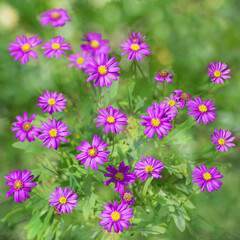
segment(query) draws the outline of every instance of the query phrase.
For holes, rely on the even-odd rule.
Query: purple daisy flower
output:
[[[11,47],[8,48],[11,53],[10,56],[15,56],[14,60],[16,61],[20,59],[21,57],[21,64],[23,65],[29,61],[29,56],[35,59],[38,59],[38,54],[34,51],[31,49],[42,43],[42,40],[38,39],[38,36],[36,35],[27,39],[28,38],[24,35],[23,34],[22,39],[18,36],[15,38],[17,42],[18,43],[9,43],[9,46]]]
[[[69,136],[71,132],[67,131],[66,130],[70,127],[66,126],[66,123],[62,123],[62,120],[56,121],[56,119],[50,120],[52,119],[48,119],[48,123],[46,122],[42,122],[44,123],[40,124],[43,129],[40,128],[39,131],[43,133],[37,137],[39,138],[39,139],[44,141],[42,145],[43,147],[47,145],[47,149],[50,149],[51,147],[56,150],[57,150],[60,144],[60,140],[66,143],[69,141],[64,137]]]
[[[163,82],[165,80],[168,84],[171,83],[171,78],[172,80],[173,75],[164,70],[163,70],[159,72],[158,72],[154,80],[158,82]]]
[[[36,127],[34,127],[32,123],[37,115],[36,113],[34,114],[28,119],[28,113],[25,111],[23,114],[23,118],[20,116],[16,116],[16,118],[18,121],[11,124],[15,127],[10,131],[13,132],[17,131],[15,135],[16,140],[18,137],[19,139],[19,141],[24,142],[27,137],[28,142],[35,141],[35,137],[37,137],[40,128]]]
[[[31,188],[36,186],[37,184],[31,181],[34,177],[34,175],[31,175],[31,171],[27,171],[26,169],[21,172],[21,170],[16,170],[12,172],[10,172],[10,175],[4,175],[4,179],[5,178],[8,180],[5,185],[10,185],[10,189],[6,195],[6,198],[10,197],[13,193],[14,195],[14,199],[16,203],[22,203],[22,201],[26,201],[25,200],[30,198],[29,194],[27,192],[31,193]]]
[[[180,109],[183,109],[185,105],[189,103],[190,100],[192,100],[192,98],[190,94],[185,92],[182,92],[182,90],[176,90],[172,92],[177,95],[174,96],[174,97],[180,104]]]
[[[104,205],[104,211],[103,209],[102,214],[99,215],[100,218],[104,218],[98,223],[102,226],[107,225],[103,228],[109,232],[111,232],[112,226],[113,226],[115,232],[118,233],[119,231],[122,232],[124,227],[125,228],[128,229],[131,224],[127,219],[131,219],[133,217],[133,213],[132,208],[128,208],[128,204],[120,203],[118,206],[117,201],[114,201],[114,205],[109,202],[108,205]]]
[[[109,61],[108,59],[108,55],[103,54],[99,54],[96,59],[95,61],[93,58],[89,60],[88,68],[84,71],[87,73],[92,73],[92,74],[89,78],[88,76],[87,82],[92,81],[96,79],[95,84],[94,82],[94,87],[97,87],[99,84],[102,89],[105,85],[108,89],[112,84],[112,83],[111,79],[117,81],[118,81],[118,77],[121,75],[117,72],[121,70],[120,69],[119,67],[115,67],[119,64],[119,62],[115,62],[116,58],[117,57],[112,57]]]
[[[90,52],[91,53],[93,57],[95,57],[99,54],[103,53],[104,54],[108,54],[111,48],[105,44],[108,44],[109,42],[109,40],[102,40],[102,37],[100,33],[92,33],[90,32],[86,35],[84,35],[84,39],[81,40],[86,42],[86,44],[81,45],[81,49],[84,51]]]
[[[144,120],[141,124],[142,125],[146,127],[146,128],[143,133],[147,134],[147,138],[153,138],[155,134],[156,131],[157,133],[159,138],[162,139],[163,135],[168,135],[167,131],[171,131],[172,125],[173,124],[169,121],[173,119],[174,118],[170,116],[172,115],[168,115],[172,110],[170,106],[168,104],[160,102],[159,105],[156,103],[153,104],[154,107],[149,107],[146,111],[148,115],[149,116],[142,115],[140,118]]]
[[[136,179],[135,173],[128,173],[128,172],[130,168],[129,166],[125,166],[124,162],[121,162],[119,166],[119,170],[110,165],[106,168],[106,170],[111,173],[107,173],[103,175],[106,177],[110,177],[111,178],[107,181],[103,183],[107,185],[108,185],[113,182],[115,182],[115,192],[119,192],[121,195],[124,191],[124,187],[125,185],[128,189],[130,187],[126,184],[128,183],[132,183],[131,184],[135,182],[135,177]]]
[[[215,106],[215,104],[213,104],[211,99],[207,100],[203,103],[202,99],[199,97],[195,98],[193,98],[195,99],[188,102],[187,108],[193,111],[188,112],[188,115],[193,115],[193,118],[196,119],[197,124],[198,124],[202,121],[205,125],[209,123],[210,122],[214,122],[215,118],[216,120],[217,114],[212,111],[216,111],[217,109]]]
[[[140,161],[136,163],[134,171],[136,174],[138,178],[142,178],[139,180],[143,181],[147,180],[149,173],[151,178],[162,178],[162,175],[160,175],[161,172],[164,167],[163,164],[164,163],[159,161],[161,160],[157,160],[154,158],[146,156],[146,158],[142,157]]]
[[[192,182],[195,183],[199,183],[197,184],[200,188],[201,185],[201,189],[202,193],[207,187],[207,191],[210,192],[215,190],[218,191],[222,184],[218,179],[223,178],[219,171],[215,171],[217,170],[217,167],[213,167],[208,170],[204,164],[197,166],[200,168],[195,167],[196,171],[193,171],[193,173],[192,177],[196,179],[193,179]]]
[[[175,115],[175,116],[178,115],[178,108],[182,107],[181,106],[181,103],[177,101],[173,94],[171,94],[170,97],[165,97],[166,100],[163,101],[163,103],[168,103],[166,104],[170,105],[171,108]]]
[[[228,151],[228,147],[232,147],[236,145],[235,144],[230,142],[235,141],[235,137],[230,137],[232,134],[232,132],[220,129],[219,131],[215,129],[213,135],[211,135],[212,139],[211,140],[213,144],[218,145],[215,147],[218,151],[225,152],[223,151]]]
[[[109,144],[104,141],[101,141],[101,137],[98,137],[96,134],[93,138],[92,143],[92,147],[87,141],[81,142],[81,146],[78,146],[77,149],[78,150],[83,152],[79,154],[76,157],[77,160],[81,160],[81,164],[85,164],[85,168],[88,168],[89,164],[90,165],[92,170],[98,170],[98,164],[103,165],[104,165],[104,162],[108,162],[108,156],[110,152],[111,151],[105,151],[103,150],[109,146]]]
[[[120,55],[128,54],[128,60],[134,60],[135,57],[137,61],[139,61],[143,59],[142,53],[143,54],[146,56],[152,53],[151,52],[148,48],[149,48],[149,45],[145,43],[143,43],[138,39],[135,40],[137,41],[132,41],[129,39],[127,39],[127,42],[123,42],[120,46],[121,49],[126,50]]]
[[[127,122],[128,118],[127,118],[125,113],[121,113],[121,110],[114,109],[113,107],[109,106],[107,109],[103,108],[102,110],[98,110],[101,115],[97,115],[97,120],[96,118],[95,122],[100,122],[95,126],[98,127],[104,125],[105,127],[104,133],[108,133],[111,130],[112,133],[116,133],[119,134],[119,130],[124,131],[124,128],[120,125],[127,125]]]
[[[133,205],[135,200],[132,195],[132,192],[130,191],[124,191],[121,195],[122,204],[123,203],[125,203],[129,205],[130,206],[132,206]]]
[[[135,42],[138,40],[140,44],[141,43],[144,42],[146,37],[147,36],[141,36],[143,35],[139,32],[135,33],[136,32],[131,32],[133,33],[129,34],[130,41]]]
[[[53,10],[48,10],[46,11],[47,12],[41,13],[40,23],[41,21],[42,26],[45,26],[50,23],[52,27],[62,27],[67,23],[65,22],[71,21],[71,18],[69,18],[67,11],[63,9],[58,9],[54,8]]]
[[[40,102],[35,105],[40,106],[38,107],[43,108],[42,112],[49,112],[49,113],[51,116],[53,112],[58,112],[56,111],[62,112],[62,110],[66,108],[66,103],[64,103],[68,100],[63,97],[62,98],[62,93],[58,94],[56,93],[58,92],[52,92],[50,93],[47,89],[45,94],[45,92],[43,92],[43,96],[39,96],[38,101]]]
[[[46,49],[46,51],[44,51],[43,55],[46,55],[47,58],[53,58],[54,54],[58,60],[62,54],[65,56],[66,56],[66,54],[63,50],[71,50],[70,43],[64,43],[62,42],[66,39],[59,36],[57,37],[53,38],[52,37],[51,42],[45,42],[41,49]]]
[[[73,189],[68,190],[67,186],[63,191],[62,187],[57,188],[56,186],[56,191],[52,191],[52,195],[48,196],[51,198],[48,201],[50,202],[49,206],[56,206],[55,208],[59,210],[59,214],[63,213],[67,213],[69,214],[75,209],[73,208],[78,206],[77,205],[76,203],[79,201],[77,200],[78,196],[76,193],[73,193]]]
[[[217,84],[224,84],[224,80],[231,78],[232,77],[228,75],[226,75],[230,73],[231,69],[225,69],[227,68],[227,64],[219,62],[215,62],[215,66],[213,62],[211,62],[209,66],[208,68],[207,66],[208,71],[207,72],[208,76],[211,77],[211,81],[212,81]]]
[[[72,62],[67,66],[69,67],[76,66],[76,69],[86,69],[88,65],[88,63],[91,57],[91,54],[86,52],[84,52],[81,54],[77,52],[78,53],[72,54],[70,55],[68,59],[68,61]]]

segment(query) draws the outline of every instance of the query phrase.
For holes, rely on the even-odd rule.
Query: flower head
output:
[[[108,133],[111,130],[112,133],[116,133],[119,134],[119,130],[124,131],[124,128],[120,125],[127,125],[127,120],[128,120],[125,113],[121,113],[121,110],[114,109],[113,107],[109,106],[107,109],[103,108],[102,110],[98,110],[101,115],[98,115],[96,120],[94,121],[96,122],[100,122],[95,126],[98,127],[104,125],[105,127],[104,133]]]
[[[60,36],[57,37],[51,39],[51,42],[45,42],[41,49],[46,49],[46,51],[44,51],[43,55],[46,55],[47,58],[53,58],[54,54],[58,60],[62,54],[65,56],[66,56],[66,54],[63,50],[71,50],[70,43],[63,43],[65,39]]]
[[[185,105],[189,103],[190,100],[192,100],[192,98],[190,94],[185,92],[182,92],[182,90],[176,90],[172,92],[177,95],[174,95],[175,100],[177,100],[178,101],[180,105],[180,109],[183,109]]]
[[[176,98],[175,98],[173,94],[171,94],[170,97],[165,97],[166,100],[163,101],[163,103],[168,103],[166,104],[170,105],[171,108],[174,113],[175,116],[178,115],[178,108],[182,107],[181,106],[180,102],[178,102]]]
[[[201,185],[201,191],[204,191],[206,187],[207,189],[207,191],[210,192],[216,190],[218,191],[222,184],[218,179],[223,178],[223,177],[218,170],[217,172],[217,167],[213,167],[208,170],[204,164],[202,164],[197,167],[193,168],[197,171],[193,171],[193,173],[192,177],[196,179],[193,179],[192,182],[195,183],[199,183],[197,184],[200,188]]]
[[[188,105],[187,106],[188,109],[192,111],[188,112],[189,115],[193,115],[193,118],[196,119],[197,124],[198,124],[202,121],[205,125],[209,123],[210,122],[214,122],[215,118],[216,120],[217,115],[214,111],[218,110],[217,109],[214,104],[213,104],[211,99],[204,102],[202,100],[200,97],[196,97],[198,98],[194,98],[194,100],[189,101]]]
[[[56,150],[57,150],[60,144],[60,141],[67,143],[68,141],[65,137],[71,134],[70,133],[69,131],[65,131],[70,127],[66,126],[66,123],[62,123],[62,120],[56,121],[56,119],[50,120],[52,119],[48,119],[48,124],[46,121],[39,125],[41,125],[42,129],[40,127],[40,132],[43,134],[40,134],[38,138],[41,140],[45,140],[44,141],[42,145],[43,147],[47,145],[47,149],[50,149],[51,147]]]
[[[27,62],[29,61],[29,56],[35,59],[38,59],[38,54],[34,51],[32,49],[42,43],[42,40],[38,39],[38,36],[36,35],[27,39],[28,38],[24,35],[23,34],[22,39],[18,36],[15,38],[17,42],[18,43],[9,43],[9,51],[11,52],[10,56],[15,56],[15,61],[19,60],[21,57],[21,64],[23,65]]]
[[[135,182],[135,173],[128,173],[128,172],[130,168],[129,166],[125,166],[124,162],[121,162],[119,166],[119,170],[110,165],[106,168],[106,170],[111,173],[107,173],[103,175],[106,177],[110,177],[111,178],[107,181],[103,183],[107,185],[108,185],[113,182],[115,182],[115,192],[119,192],[121,195],[124,191],[124,187],[125,185],[128,189],[129,188],[127,184],[130,183],[132,183],[131,184]]]
[[[69,214],[75,209],[73,208],[78,206],[77,205],[76,203],[79,201],[77,200],[78,196],[76,193],[73,193],[73,189],[68,190],[67,186],[63,191],[62,187],[56,187],[56,191],[52,191],[52,195],[48,196],[51,198],[48,201],[50,202],[49,206],[56,206],[55,208],[59,210],[59,214],[63,213],[67,213]]]
[[[128,229],[131,224],[127,219],[131,219],[133,217],[133,213],[132,208],[128,208],[128,204],[123,203],[117,204],[117,201],[114,201],[114,204],[111,204],[109,201],[108,205],[104,205],[104,211],[103,209],[102,214],[99,215],[100,218],[104,218],[98,223],[102,226],[107,225],[103,228],[109,232],[111,232],[112,227],[112,225],[115,232],[118,233],[119,231],[122,232],[124,227],[125,228]]]
[[[129,34],[130,41],[134,42],[139,41],[139,43],[141,43],[145,41],[146,36],[141,36],[143,35],[139,32],[135,33],[136,32],[131,32],[133,33]]]
[[[69,67],[76,66],[76,69],[86,69],[88,65],[88,63],[91,57],[91,54],[86,52],[84,52],[81,54],[77,52],[78,53],[72,54],[70,55],[68,59],[68,61],[72,62],[67,66]]]
[[[211,140],[214,145],[218,145],[215,147],[218,151],[225,152],[223,151],[228,151],[228,147],[232,147],[236,145],[235,144],[230,142],[235,141],[235,137],[229,137],[233,134],[229,131],[228,131],[220,129],[219,131],[215,129],[213,135],[211,135],[212,139]]]
[[[211,76],[211,81],[212,81],[217,84],[222,84],[225,82],[223,81],[232,77],[228,75],[226,75],[230,73],[231,69],[225,69],[227,68],[227,64],[219,62],[215,62],[215,66],[213,62],[211,62],[209,66],[208,68],[207,66],[207,73],[210,78]]]
[[[129,205],[130,206],[132,206],[134,204],[135,198],[134,200],[133,195],[131,191],[124,191],[121,195],[122,204],[123,203],[125,203]]]
[[[163,82],[165,80],[168,84],[171,83],[171,78],[172,80],[173,75],[164,70],[163,70],[159,72],[158,72],[154,80],[158,82]]]
[[[36,186],[37,184],[31,181],[34,177],[34,175],[31,175],[31,171],[27,171],[26,169],[21,172],[21,170],[16,170],[12,172],[10,172],[10,175],[4,175],[4,179],[5,177],[8,181],[7,180],[6,185],[10,185],[10,189],[6,195],[6,198],[10,197],[13,193],[14,195],[14,199],[16,203],[20,203],[31,197],[29,195],[27,192],[31,192],[31,188]]]

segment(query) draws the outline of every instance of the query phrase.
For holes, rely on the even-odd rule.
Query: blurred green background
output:
[[[14,134],[10,132],[12,123],[17,115],[21,115],[24,111],[41,113],[36,104],[38,96],[47,89],[51,91],[60,91],[73,99],[81,99],[74,90],[76,85],[87,86],[83,83],[86,78],[74,69],[67,68],[67,58],[47,60],[38,46],[39,60],[32,60],[24,66],[9,56],[8,43],[15,41],[15,36],[25,34],[29,36],[38,35],[44,42],[59,35],[63,36],[71,45],[74,52],[79,51],[81,39],[88,31],[101,33],[104,39],[110,39],[111,55],[116,55],[124,74],[120,79],[121,88],[118,94],[118,99],[126,97],[127,93],[128,77],[127,73],[129,66],[126,56],[121,58],[119,46],[132,31],[138,31],[147,36],[146,41],[150,46],[152,55],[140,63],[148,81],[138,78],[136,90],[138,95],[147,98],[148,104],[158,97],[154,91],[156,84],[154,77],[158,71],[164,68],[171,69],[174,73],[174,84],[168,90],[169,95],[173,87],[196,95],[209,85],[206,67],[212,61],[226,62],[232,70],[231,74],[232,78],[222,86],[216,86],[211,93],[218,108],[218,117],[214,125],[204,127],[196,125],[193,129],[195,151],[205,142],[210,140],[210,133],[216,128],[224,128],[232,131],[236,139],[236,148],[228,155],[222,154],[221,161],[233,166],[226,170],[223,180],[223,186],[219,192],[197,194],[192,199],[197,207],[192,213],[193,217],[191,226],[182,234],[173,224],[169,228],[167,234],[160,238],[165,239],[193,239],[193,235],[198,239],[240,239],[239,223],[240,219],[240,168],[239,157],[240,117],[239,112],[240,92],[240,29],[240,1],[236,0],[148,0],[143,1],[131,0],[122,1],[100,0],[71,0],[67,1],[45,0],[21,0],[7,1],[1,0],[0,5],[0,122],[0,219],[16,204],[4,197],[8,190],[3,175],[8,174],[11,170],[35,167],[35,159],[33,154],[24,152],[11,146],[15,141]],[[41,27],[39,20],[40,13],[52,8],[63,8],[67,10],[72,21],[62,28]],[[13,225],[0,222],[0,239],[26,240],[26,231],[24,227],[28,219],[27,215],[25,220]]]

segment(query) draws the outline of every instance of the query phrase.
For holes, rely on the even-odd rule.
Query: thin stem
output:
[[[187,202],[187,200],[191,198],[201,187],[199,187],[193,191],[185,200],[180,203],[179,207],[180,207]]]
[[[206,90],[202,92],[195,96],[193,97],[200,96],[207,93],[212,89],[215,84],[214,81],[211,86]]]
[[[133,62],[133,68],[135,79],[137,76],[136,66],[137,64],[136,59],[134,59]]]
[[[50,169],[44,165],[43,165],[42,161],[41,163],[42,167],[53,173],[58,177],[59,177],[58,174],[54,171]]]
[[[138,63],[137,61],[136,64],[138,68],[141,73],[143,78],[146,78],[141,68]]]
[[[111,155],[113,154],[115,145],[114,138],[115,135],[113,133],[113,139],[112,137],[113,144],[112,148]]]
[[[166,92],[166,84],[164,80],[163,83],[163,96],[165,100]]]

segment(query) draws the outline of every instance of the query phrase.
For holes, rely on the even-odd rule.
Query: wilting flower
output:
[[[178,108],[182,107],[181,106],[180,101],[179,103],[173,95],[172,93],[170,96],[171,97],[165,97],[166,100],[163,101],[163,103],[168,103],[166,104],[170,105],[171,108],[175,115],[175,116],[178,115]]]
[[[112,83],[111,79],[117,81],[118,81],[118,77],[121,75],[117,72],[121,70],[120,69],[119,67],[115,67],[119,64],[119,62],[115,62],[116,58],[117,57],[112,57],[109,61],[108,59],[108,55],[103,54],[99,54],[96,58],[98,60],[90,59],[88,63],[88,68],[84,72],[93,74],[87,79],[87,82],[95,80],[94,87],[97,87],[99,84],[102,89],[105,85],[108,89],[112,84]]]
[[[18,36],[15,38],[17,42],[18,43],[9,43],[9,51],[11,51],[10,57],[11,56],[15,56],[15,61],[19,60],[21,57],[21,64],[23,65],[27,62],[29,61],[29,56],[30,56],[35,59],[38,59],[38,54],[34,51],[31,49],[42,43],[42,40],[38,39],[37,40],[38,36],[36,35],[27,39],[28,38],[24,35],[23,34],[22,39]]]
[[[174,97],[180,104],[180,109],[183,109],[185,105],[189,103],[190,100],[192,100],[192,98],[190,94],[185,92],[182,92],[182,90],[176,90],[172,92],[177,95],[174,96]]]
[[[124,191],[124,187],[125,185],[128,189],[129,188],[127,184],[130,183],[132,183],[131,184],[135,182],[135,173],[128,173],[128,172],[130,168],[129,166],[125,166],[124,162],[121,162],[119,166],[119,170],[110,165],[106,168],[106,170],[111,173],[107,173],[103,175],[106,177],[110,177],[111,178],[107,181],[103,183],[107,185],[108,185],[113,182],[115,182],[115,192],[119,192],[121,195]]]
[[[101,141],[101,137],[98,137],[96,134],[93,138],[92,143],[92,147],[87,141],[81,142],[81,146],[78,146],[77,149],[78,150],[83,152],[79,154],[76,157],[77,160],[81,160],[81,164],[85,164],[85,168],[88,168],[89,164],[91,168],[93,170],[98,170],[98,164],[103,165],[104,165],[104,162],[108,162],[108,156],[110,152],[111,151],[105,151],[104,149],[108,147],[109,144],[104,141]]]
[[[62,120],[56,121],[56,119],[50,120],[52,119],[48,119],[48,124],[46,121],[39,125],[41,125],[42,129],[40,127],[39,131],[43,134],[40,134],[38,138],[41,140],[45,140],[44,141],[42,145],[43,147],[47,145],[47,149],[50,149],[51,147],[56,150],[57,150],[60,144],[60,140],[66,143],[69,141],[64,137],[69,136],[71,132],[67,131],[66,130],[70,127],[66,126],[66,123],[62,123]]]
[[[10,172],[10,175],[4,175],[4,179],[5,177],[8,181],[7,180],[6,185],[10,185],[10,189],[6,195],[6,198],[10,197],[13,193],[14,195],[14,199],[16,203],[24,201],[29,198],[30,198],[29,194],[26,192],[31,192],[31,188],[36,186],[37,184],[31,181],[34,177],[34,175],[31,175],[31,171],[27,171],[26,169],[21,172],[21,170],[16,170],[12,172]]]
[[[36,113],[34,114],[28,119],[28,113],[25,111],[23,114],[23,118],[20,116],[16,116],[16,118],[18,121],[11,124],[15,127],[10,131],[13,132],[17,131],[15,135],[16,140],[18,137],[19,139],[19,141],[24,142],[27,137],[28,142],[35,141],[35,137],[37,137],[38,136],[39,128],[34,126],[33,125],[32,123],[37,115]]]
[[[102,214],[99,215],[100,218],[104,218],[98,223],[102,226],[107,225],[103,228],[109,232],[111,232],[112,226],[113,226],[115,232],[118,233],[119,231],[122,232],[124,227],[125,228],[128,229],[131,224],[127,219],[131,219],[133,217],[133,213],[132,208],[128,208],[128,204],[123,203],[117,204],[117,201],[114,201],[114,205],[109,202],[108,201],[108,205],[104,205],[104,211],[103,209]]]
[[[53,38],[52,37],[51,42],[45,42],[41,49],[46,49],[48,50],[44,51],[43,55],[46,55],[47,58],[53,58],[54,54],[58,60],[62,54],[66,56],[66,54],[63,50],[71,50],[70,43],[64,43],[62,42],[66,39],[59,36],[55,38]]]
[[[67,11],[63,9],[58,9],[54,8],[56,9],[50,10],[45,11],[47,12],[41,13],[40,23],[41,21],[42,26],[45,26],[50,23],[52,27],[61,27],[65,25],[67,23],[65,22],[71,21],[71,20],[68,15]]]
[[[147,180],[148,176],[149,174],[151,178],[162,178],[162,175],[160,175],[161,172],[164,167],[163,164],[164,163],[159,161],[161,160],[157,160],[154,158],[146,156],[146,158],[142,157],[140,161],[136,163],[134,171],[136,174],[138,178],[142,178],[139,180],[143,181]]]
[[[102,40],[102,38],[101,34],[97,33],[93,33],[90,32],[86,35],[84,35],[84,39],[81,40],[86,42],[86,44],[81,45],[81,49],[84,51],[88,51],[89,52],[95,57],[99,54],[103,53],[104,54],[108,54],[110,50],[110,47],[105,44],[108,44],[109,42],[109,40]]]
[[[235,141],[235,137],[229,137],[233,134],[229,131],[228,131],[220,129],[219,131],[215,129],[213,135],[211,135],[212,139],[211,140],[213,144],[218,145],[215,147],[218,151],[225,152],[223,151],[228,151],[228,147],[232,147],[236,145],[235,144],[230,142]]]
[[[68,190],[67,186],[63,191],[62,187],[56,187],[56,191],[52,191],[52,195],[48,196],[51,198],[48,201],[50,202],[49,206],[56,206],[55,208],[59,210],[59,214],[64,213],[69,213],[69,214],[75,209],[73,208],[78,206],[77,205],[76,203],[79,201],[77,200],[78,196],[76,193],[73,193],[73,189]]]
[[[96,120],[94,121],[96,122],[100,122],[95,126],[98,127],[104,125],[105,127],[104,133],[108,133],[111,130],[112,133],[116,133],[119,134],[119,130],[124,131],[124,128],[120,125],[127,125],[127,120],[128,120],[125,113],[121,113],[121,110],[114,109],[113,107],[109,106],[107,109],[103,108],[102,110],[98,110],[101,115],[98,115]]]
[[[131,191],[124,191],[121,195],[122,204],[123,203],[125,203],[129,205],[130,206],[132,206],[134,203],[135,199],[134,199]]]
[[[91,54],[86,52],[84,52],[81,54],[77,52],[78,53],[72,54],[70,55],[68,59],[68,61],[72,62],[67,66],[69,67],[76,66],[76,69],[86,69],[88,65],[88,61],[90,60],[91,56]]]
[[[53,112],[58,112],[56,111],[62,112],[62,110],[66,108],[66,103],[64,103],[68,100],[63,97],[62,98],[62,93],[58,94],[56,93],[58,92],[52,92],[50,93],[47,89],[45,94],[45,92],[43,92],[43,96],[39,96],[39,100],[38,98],[39,103],[35,104],[41,108],[43,108],[42,112],[49,112],[49,113],[51,116]]]
[[[208,71],[207,72],[208,76],[211,77],[211,81],[212,81],[217,84],[222,84],[225,82],[223,81],[232,77],[228,75],[226,75],[230,73],[231,69],[225,69],[227,68],[227,64],[219,62],[215,62],[215,66],[213,62],[211,62],[209,66],[208,68],[207,66]]]
[[[173,75],[164,70],[163,70],[159,72],[158,72],[154,80],[158,82],[163,82],[165,80],[168,84],[171,83],[171,79],[173,76]]]
[[[218,191],[222,184],[218,179],[223,178],[223,177],[218,170],[217,172],[217,167],[213,167],[208,170],[204,164],[197,166],[200,168],[195,167],[193,168],[197,171],[193,171],[193,173],[192,177],[196,179],[193,179],[192,182],[195,183],[199,183],[197,184],[200,188],[201,185],[201,191],[204,191],[206,187],[207,189],[207,191],[210,192],[216,190]]]
[[[193,98],[195,99],[188,102],[187,108],[193,111],[188,112],[189,115],[193,115],[193,118],[196,119],[197,124],[198,124],[202,121],[205,125],[209,123],[210,122],[214,122],[215,118],[216,120],[217,114],[212,111],[216,111],[217,109],[215,106],[215,104],[213,104],[211,99],[207,100],[203,103],[202,99],[199,97],[195,98]]]
[[[146,36],[141,36],[143,35],[139,32],[135,33],[136,32],[131,32],[133,33],[129,34],[130,41],[134,42],[139,41],[139,43],[141,43],[145,41]]]

